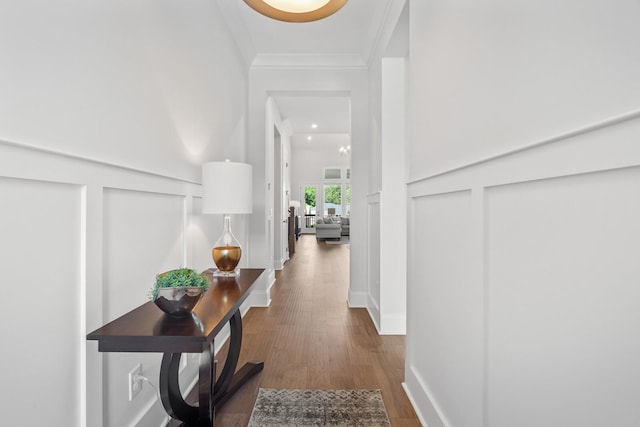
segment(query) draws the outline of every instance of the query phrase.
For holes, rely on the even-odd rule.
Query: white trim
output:
[[[81,187],[81,198],[80,207],[81,211],[80,218],[80,284],[79,307],[79,332],[80,338],[77,351],[79,355],[79,384],[78,384],[80,396],[80,426],[87,427],[87,421],[87,347],[86,343],[87,327],[87,226],[87,185]]]
[[[138,168],[131,166],[100,160],[90,157],[74,154],[60,150],[56,150],[32,144],[4,140],[0,139],[0,144],[21,148],[48,154],[52,154],[74,160],[78,160],[95,164],[112,167],[124,170],[178,181],[187,183],[200,185],[200,182],[194,181],[186,178],[182,178]]]
[[[488,163],[498,159],[510,156],[534,149],[553,143],[589,133],[605,128],[613,126],[640,118],[640,110],[635,110],[624,114],[599,121],[592,124],[545,139],[538,141],[528,145],[491,156],[472,162],[464,164],[409,181],[407,184],[409,186],[441,176],[482,164]]]
[[[274,264],[273,266],[274,270],[282,270],[286,261],[287,260],[280,258],[282,259],[278,259],[274,260]]]
[[[481,401],[482,414],[478,413],[477,425],[491,426],[489,416],[490,400],[490,363],[491,351],[489,337],[491,329],[489,324],[490,302],[490,286],[487,274],[490,254],[488,246],[487,223],[490,214],[486,199],[487,191],[504,187],[543,180],[562,180],[566,178],[584,177],[590,174],[599,175],[605,172],[619,171],[640,166],[640,146],[637,142],[637,136],[640,129],[640,110],[637,110],[541,141],[534,144],[408,183],[407,199],[409,204],[408,216],[410,225],[417,221],[413,212],[413,205],[419,198],[465,191],[471,191],[472,241],[472,266],[473,288],[479,290],[478,301],[482,306],[482,316],[477,318],[482,324],[482,347],[478,352],[476,360],[483,359],[477,371],[481,377],[481,395],[476,395]],[[413,319],[408,326],[410,332],[407,338],[407,361],[404,386],[421,421],[425,422],[426,416],[432,426],[446,425],[446,420],[425,383],[430,380],[424,371],[422,379],[417,375],[424,366],[414,348],[420,339],[419,326],[415,319],[420,306],[415,304],[410,315]],[[423,283],[410,271],[408,295],[410,302],[412,289],[418,289]],[[409,234],[409,249],[420,241],[420,236]],[[446,396],[435,394],[439,398],[451,402]]]
[[[378,192],[371,193],[366,196],[367,202],[369,204],[379,204],[381,199],[381,193],[380,191],[376,191]]]
[[[252,292],[249,298],[251,302],[250,307],[269,307],[271,302],[270,293],[271,288],[275,283],[275,272],[273,271],[269,273],[269,278],[266,279],[268,285],[263,289],[255,288]]]
[[[367,298],[368,296],[366,292],[358,291],[353,291],[350,287],[348,294],[348,306],[351,308],[367,308]]]
[[[436,426],[436,423],[444,427],[449,427],[450,425],[444,413],[434,399],[431,393],[425,383],[415,371],[412,366],[406,370],[406,378],[403,387],[421,423],[426,427]],[[421,408],[428,408],[429,412],[437,416],[431,425],[427,421],[425,414],[420,411]]]
[[[380,318],[381,328],[378,333],[381,335],[406,335],[406,315],[402,314],[381,314]]]
[[[146,402],[141,410],[135,415],[133,419],[128,425],[130,427],[134,427],[138,426],[141,421],[149,414],[151,410],[158,400],[157,393],[154,393],[154,398],[150,399]]]
[[[378,305],[369,293],[367,296],[368,301],[367,304],[367,310],[372,321],[375,327],[378,334],[381,334],[380,315],[380,310]]]
[[[251,65],[251,69],[367,69],[367,64],[360,55],[356,54],[256,54]]]
[[[382,56],[384,51],[387,47],[392,37],[405,4],[407,0],[389,0],[386,5],[381,23],[378,27],[377,31],[373,37],[373,41],[370,46],[368,46],[366,55],[367,61],[367,66],[372,67],[376,59]]]

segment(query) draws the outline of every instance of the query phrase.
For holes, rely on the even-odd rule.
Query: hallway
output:
[[[297,243],[294,255],[279,274],[271,292],[272,301],[269,308],[251,308],[243,320],[243,343],[240,366],[246,361],[258,359],[265,361],[265,369],[219,411],[216,418],[217,426],[246,426],[259,388],[325,389],[380,388],[393,427],[420,425],[402,387],[404,367],[405,341],[404,336],[379,336],[365,309],[348,309],[347,302],[349,267],[349,250],[348,245],[317,243],[313,235],[302,235]]]

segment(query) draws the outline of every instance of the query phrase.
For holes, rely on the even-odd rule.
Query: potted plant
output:
[[[154,285],[150,293],[150,297],[161,310],[170,315],[177,317],[184,317],[189,315],[201,297],[208,288],[210,283],[206,276],[198,273],[194,270],[186,268],[181,268],[158,274]]]

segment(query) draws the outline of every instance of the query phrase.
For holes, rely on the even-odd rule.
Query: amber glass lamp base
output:
[[[217,269],[213,274],[216,276],[236,276],[238,273],[237,267],[241,258],[242,250],[240,244],[231,231],[230,220],[230,215],[225,214],[223,220],[223,235],[216,241],[212,250],[212,257]]]
[[[223,246],[217,246],[212,249],[212,257],[218,269],[218,270],[214,272],[214,276],[235,276],[237,272],[236,268],[240,260],[242,251],[240,246],[234,246],[227,245]]]

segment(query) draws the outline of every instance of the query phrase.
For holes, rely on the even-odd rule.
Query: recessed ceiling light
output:
[[[311,141],[312,139],[311,135],[310,137],[309,135],[307,138],[308,141]]]
[[[288,22],[310,22],[325,18],[333,14],[343,7],[347,0],[307,0],[303,1],[295,0],[244,0],[244,2],[257,12],[265,16],[278,20]]]
[[[317,124],[313,123],[312,125],[311,123],[311,128],[315,129],[319,126]]]

